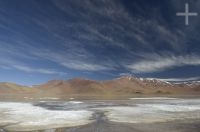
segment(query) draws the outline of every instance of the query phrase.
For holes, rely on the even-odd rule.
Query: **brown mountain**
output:
[[[91,95],[132,95],[136,94],[140,95],[145,94],[196,94],[200,93],[200,85],[198,84],[173,84],[166,82],[153,79],[143,79],[132,77],[125,76],[120,78],[115,79],[106,81],[98,81],[90,80],[79,78],[71,79],[66,81],[60,80],[56,80],[50,81],[42,85],[35,87],[43,92],[41,93],[56,94],[66,95],[70,94]]]
[[[62,80],[53,80],[41,85],[35,87],[44,93],[51,94],[53,93],[54,94],[98,94],[103,93],[104,89],[103,85],[99,82],[91,80],[84,79],[78,78],[74,78],[76,79],[71,79],[66,81]]]

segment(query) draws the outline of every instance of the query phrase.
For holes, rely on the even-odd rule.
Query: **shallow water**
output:
[[[102,122],[107,121],[119,123],[131,123],[135,124],[140,123],[168,122],[170,121],[181,120],[200,119],[200,99],[187,99],[165,98],[132,98],[128,100],[108,101],[110,100],[94,101],[43,101],[31,103],[15,102],[0,102],[0,125],[2,130],[17,131],[23,131],[42,130],[47,129],[51,132],[51,128],[56,128],[71,127],[80,126],[93,123],[99,120]]]

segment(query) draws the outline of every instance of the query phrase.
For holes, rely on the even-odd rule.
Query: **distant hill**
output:
[[[38,90],[37,89],[28,87],[26,86],[18,85],[13,83],[3,82],[1,83],[0,84],[0,94],[12,94],[27,93],[34,93]]]

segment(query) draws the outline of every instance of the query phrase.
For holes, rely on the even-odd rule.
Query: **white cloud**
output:
[[[61,64],[64,66],[72,69],[79,70],[93,71],[108,70],[108,67],[102,66],[103,65],[93,64],[88,63],[77,61],[73,62],[65,62]]]
[[[134,72],[153,72],[165,70],[170,68],[183,66],[190,65],[194,66],[195,65],[200,65],[200,56],[193,55],[179,56],[162,56],[156,55],[158,56],[153,56],[156,58],[148,59],[148,60],[146,59],[135,63],[127,66],[127,68],[131,69]]]

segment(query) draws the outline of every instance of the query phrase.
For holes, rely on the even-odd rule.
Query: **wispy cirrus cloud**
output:
[[[112,47],[108,52],[112,52],[112,48],[114,49],[118,46],[118,52],[123,52],[129,56],[137,50],[153,50],[160,46],[163,43],[170,46],[174,49],[179,49],[178,40],[184,36],[184,33],[180,30],[172,30],[158,21],[162,20],[161,14],[158,13],[158,19],[147,19],[143,16],[138,17],[130,13],[121,2],[115,1],[82,1],[59,1],[53,0],[52,3],[57,7],[56,10],[62,14],[59,17],[55,16],[46,17],[47,10],[42,10],[42,8],[37,8],[36,12],[43,12],[39,15],[29,16],[22,14],[21,15],[40,27],[40,29],[36,29],[42,32],[47,31],[47,35],[49,35],[55,44],[51,44],[52,47],[39,47],[40,51],[34,45],[38,43],[37,39],[29,39],[33,37],[20,31],[19,32],[20,35],[15,41],[23,43],[24,47],[18,48],[19,46],[12,49],[12,46],[10,46],[12,50],[3,50],[22,58],[27,57],[31,58],[42,59],[41,61],[49,60],[70,69],[94,71],[114,69],[118,65],[123,65],[124,59],[113,51],[113,54],[109,53],[101,54],[105,50]],[[152,34],[158,35],[160,37],[154,37],[154,41],[152,44],[152,40],[149,36],[149,31],[153,32]],[[45,43],[49,43],[48,38],[44,38],[38,42],[43,44]],[[70,21],[64,16],[66,16],[79,21]],[[117,62],[116,58],[118,58],[122,62]],[[95,50],[101,51],[98,54]],[[55,49],[59,46],[58,50]],[[25,53],[20,51],[26,51]],[[56,21],[52,20],[56,19]]]
[[[158,55],[152,54],[154,55],[148,55],[149,57],[153,57],[151,58],[142,60],[142,61],[137,62],[133,64],[128,65],[127,68],[131,69],[134,72],[156,72],[161,71],[172,68],[176,67],[187,66],[187,65],[192,66],[196,66],[200,65],[200,56],[196,55],[192,55],[176,56],[172,55],[168,56],[164,56]]]

